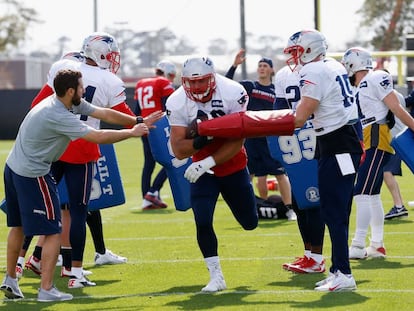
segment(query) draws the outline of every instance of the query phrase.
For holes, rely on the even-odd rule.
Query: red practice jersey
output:
[[[134,99],[138,101],[142,117],[146,117],[153,112],[160,110],[165,111],[165,104],[166,98],[174,92],[174,88],[171,82],[165,77],[159,76],[159,77],[140,79],[135,86]]]

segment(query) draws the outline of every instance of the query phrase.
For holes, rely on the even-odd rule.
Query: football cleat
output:
[[[145,211],[150,210],[154,210],[161,209],[161,207],[151,204],[150,205],[143,207],[142,210]]]
[[[309,258],[309,259],[300,263],[296,265],[291,265],[289,268],[290,271],[298,273],[321,273],[325,272],[325,259],[324,261],[323,259],[321,263],[316,262],[313,258]]]
[[[297,220],[297,216],[293,209],[288,209],[288,211],[286,213],[287,219],[290,221],[295,221]]]
[[[22,278],[23,274],[23,269],[22,265],[18,263],[16,266],[15,270],[16,274],[16,278],[18,279]]]
[[[386,258],[386,251],[384,247],[381,247],[377,248],[373,246],[370,246],[366,248],[367,257],[374,258]]]
[[[68,288],[81,288],[89,286],[96,286],[96,283],[92,282],[84,276],[83,276],[80,278],[78,278],[73,276],[69,279],[68,284]]]
[[[31,255],[28,260],[25,264],[25,268],[30,270],[39,275],[41,275],[41,265],[40,260],[32,255]]]
[[[284,263],[282,266],[282,268],[289,271],[290,266],[294,265],[298,265],[302,263],[302,262],[306,262],[308,259],[308,257],[304,256],[302,257],[297,257],[295,261],[291,263]]]
[[[315,287],[315,291],[330,292],[348,291],[352,291],[357,288],[355,280],[352,275],[345,275],[338,270],[333,276],[332,278],[328,277],[329,279],[325,284]]]
[[[367,256],[367,252],[365,248],[364,247],[360,247],[351,245],[351,246],[349,249],[349,259],[365,259]]]
[[[207,292],[211,293],[224,290],[227,288],[226,285],[224,278],[222,275],[216,275],[215,277],[211,279],[209,283],[204,287],[203,287],[201,291],[203,292]]]
[[[61,277],[71,277],[69,278],[73,277],[71,271],[71,269],[67,269],[64,267],[62,267],[61,270]],[[82,268],[82,274],[83,276],[87,276],[93,274],[92,272],[88,270],[83,270]]]
[[[105,254],[101,254],[97,253],[95,255],[95,263],[96,265],[113,264],[122,264],[127,262],[127,259],[128,258],[117,255],[110,251],[107,248]]]
[[[152,203],[153,206],[160,208],[167,208],[167,204],[161,200],[157,194],[158,193],[155,193],[147,192],[144,197],[144,199]]]
[[[329,272],[328,276],[324,279],[315,283],[315,287],[319,287],[325,285],[333,280],[335,276],[335,274],[334,274],[330,272]]]

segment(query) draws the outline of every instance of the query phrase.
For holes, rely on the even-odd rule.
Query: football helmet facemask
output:
[[[365,49],[361,47],[354,47],[349,49],[345,52],[341,61],[347,71],[349,77],[353,77],[356,72],[363,70],[368,70],[373,69],[372,58],[370,52]]]
[[[108,69],[115,74],[120,67],[120,51],[117,43],[113,36],[109,34],[102,32],[96,32],[88,36],[84,41],[81,52],[84,57],[92,59],[101,69]]]
[[[321,59],[325,58],[327,47],[326,39],[319,31],[315,30],[303,30],[292,35],[288,40],[287,46],[284,50],[284,54],[290,54],[290,58],[286,62],[293,72],[297,66],[302,64],[306,64],[316,59],[317,57],[322,56]]]
[[[208,57],[194,57],[196,58],[191,58],[185,61],[183,65],[182,74],[182,85],[186,93],[187,97],[194,101],[204,103],[210,101],[216,88],[215,71],[213,63]]]

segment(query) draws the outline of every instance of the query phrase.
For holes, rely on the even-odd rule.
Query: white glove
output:
[[[194,162],[187,168],[184,174],[184,176],[189,182],[194,183],[199,179],[199,177],[208,171],[213,167],[216,165],[214,158],[210,156],[200,161]]]

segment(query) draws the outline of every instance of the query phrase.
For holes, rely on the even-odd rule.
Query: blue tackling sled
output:
[[[292,136],[273,136],[267,137],[267,140],[271,156],[283,165],[289,177],[293,194],[297,202],[299,208],[303,209],[319,207],[320,203],[317,175],[317,162],[314,158],[316,139],[311,123],[307,122],[303,128],[296,130]]]
[[[92,211],[111,207],[121,205],[125,203],[125,195],[114,148],[112,144],[102,144],[100,146],[101,156],[96,163],[94,169],[94,174],[92,183],[92,187],[88,209]],[[66,184],[63,177],[61,181],[58,185],[58,190],[61,204],[65,204],[69,202]]]
[[[391,141],[391,145],[402,160],[414,174],[414,151],[413,147],[414,143],[414,133],[411,129],[407,128],[407,129],[400,133],[395,136]]]
[[[166,116],[155,123],[156,128],[150,130],[148,138],[154,159],[165,168],[171,189],[176,210],[185,211],[191,207],[190,200],[190,183],[184,177],[185,170],[191,163],[191,159],[189,158],[182,160],[178,160],[173,153],[169,137],[170,137],[170,128],[168,120]]]

